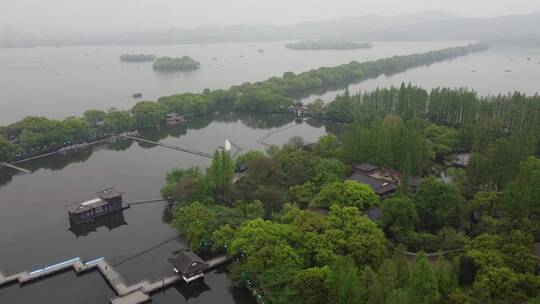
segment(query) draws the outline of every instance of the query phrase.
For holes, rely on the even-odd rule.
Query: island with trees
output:
[[[184,56],[180,58],[164,57],[157,57],[152,66],[154,70],[161,71],[186,71],[195,70],[200,68],[200,63],[188,56]]]
[[[342,50],[365,49],[369,49],[373,47],[372,42],[355,42],[351,41],[329,40],[302,40],[302,41],[291,43],[286,43],[285,46],[287,49],[300,50]]]
[[[124,54],[119,57],[120,61],[127,62],[143,62],[154,61],[156,57],[155,55],[149,54]]]
[[[304,95],[350,84],[380,75],[397,73],[410,68],[426,65],[484,50],[489,46],[482,44],[473,44],[459,47],[454,47],[423,53],[392,57],[362,63],[354,62],[333,67],[324,67],[300,73],[287,72],[281,77],[273,77],[264,81],[233,86],[227,90],[205,90],[201,93],[184,93],[161,97],[156,101],[140,101],[133,109],[126,111],[114,111],[88,110],[82,118],[69,118],[62,120],[56,120],[43,117],[28,117],[9,125],[0,127],[0,161],[19,159],[61,148],[69,142],[90,140],[112,134],[143,128],[154,128],[164,122],[166,114],[174,112],[180,115],[189,116],[224,110],[249,111],[268,113],[287,113],[290,106],[294,105],[294,99]],[[326,108],[318,102],[308,106],[311,114],[322,118],[348,121],[352,112],[346,108],[350,103],[349,97],[340,98]],[[479,103],[479,98],[475,97],[474,102]],[[528,100],[535,97],[523,97]]]

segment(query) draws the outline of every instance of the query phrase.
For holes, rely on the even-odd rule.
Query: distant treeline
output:
[[[417,118],[422,118],[438,124],[453,127],[459,127],[475,123],[479,120],[487,118],[497,121],[503,131],[510,132],[539,134],[540,130],[540,96],[527,96],[518,92],[506,95],[479,97],[474,91],[464,88],[455,89],[445,88],[437,88],[428,93],[426,90],[415,86],[402,84],[400,88],[393,87],[387,88],[379,88],[374,91],[352,95],[347,92],[343,95],[338,95],[335,100],[327,105],[322,105],[320,100],[308,105],[316,115],[335,121],[349,122],[354,121],[366,121],[376,118],[382,118],[389,114],[394,114],[406,120]]]
[[[402,84],[400,88],[393,87],[380,89],[370,92],[351,95],[347,92],[326,105],[320,100],[306,106],[308,114],[333,121],[347,122],[352,124],[344,139],[347,150],[344,154],[350,163],[372,162],[382,166],[402,168],[407,161],[413,173],[421,175],[431,171],[433,159],[443,160],[450,152],[473,151],[469,173],[469,183],[477,187],[487,187],[491,189],[500,189],[512,179],[517,171],[517,165],[534,151],[540,142],[540,96],[527,96],[518,92],[506,95],[480,97],[473,91],[463,88],[436,88],[430,91],[415,86]]]
[[[155,55],[149,54],[124,54],[119,57],[121,61],[128,62],[138,62],[155,61],[153,60],[157,57]]]
[[[322,40],[303,40],[298,42],[285,44],[286,49],[303,50],[321,50],[332,49],[341,50],[362,49],[373,48],[372,44],[369,42],[358,42],[344,41]]]
[[[294,103],[294,97],[320,91],[337,86],[343,86],[383,74],[392,74],[414,67],[425,65],[461,56],[473,52],[485,50],[488,46],[481,44],[472,44],[461,47],[455,47],[418,54],[392,57],[363,63],[353,62],[333,67],[324,67],[297,74],[288,71],[281,77],[273,77],[265,81],[234,86],[227,90],[205,90],[201,93],[187,93],[161,97],[157,102],[149,101],[138,102],[130,111],[111,111],[107,113],[99,110],[88,110],[82,118],[69,118],[61,121],[48,119],[43,117],[28,117],[18,122],[0,128],[0,159],[5,160],[50,150],[59,148],[72,142],[85,140],[109,134],[143,128],[154,128],[162,123],[167,113],[174,112],[188,116],[224,109],[273,113],[286,112]],[[348,120],[333,114],[327,114],[328,119]],[[157,58],[156,62],[169,62],[169,60],[161,61]],[[185,62],[192,62],[186,58]],[[333,111],[330,106],[329,113]]]
[[[188,56],[184,56],[180,58],[164,57],[159,57],[154,61],[153,65],[153,69],[156,70],[179,71],[195,70],[200,68],[200,63]]]

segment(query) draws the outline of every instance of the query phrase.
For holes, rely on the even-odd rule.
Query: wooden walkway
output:
[[[154,199],[144,200],[136,201],[132,201],[127,203],[128,206],[146,204],[160,202],[165,202],[172,201],[172,199],[162,198],[158,198]]]
[[[31,171],[26,169],[15,166],[15,165],[3,162],[0,162],[0,166],[3,166],[20,171],[24,173],[32,173]]]
[[[270,132],[260,137],[260,138],[255,142],[266,147],[270,147],[271,145],[266,143],[266,140],[270,137],[275,134],[283,131],[300,125],[301,124],[299,124],[294,123],[287,126]]]
[[[69,260],[28,272],[23,272],[8,276],[6,276],[0,271],[0,287],[14,283],[25,284],[36,280],[43,279],[51,275],[67,270],[72,269],[77,273],[83,273],[92,270],[98,270],[118,296],[110,300],[110,304],[137,304],[144,303],[150,300],[150,294],[166,287],[174,284],[182,280],[181,276],[175,274],[152,282],[148,280],[143,280],[129,286],[121,275],[105,258],[101,258],[88,262],[84,262],[79,258],[75,258]],[[208,270],[230,261],[230,257],[226,256],[220,256],[206,262],[209,266]]]
[[[167,148],[175,150],[192,154],[208,158],[213,158],[213,155],[211,154],[199,151],[193,149],[176,146],[164,143],[157,142],[144,139],[131,136],[127,135],[120,135],[120,137],[131,139],[133,140],[142,142],[161,146]]]

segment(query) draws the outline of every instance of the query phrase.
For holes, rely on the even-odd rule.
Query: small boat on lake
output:
[[[143,96],[142,93],[136,93],[132,95],[134,99],[135,98],[141,98]]]

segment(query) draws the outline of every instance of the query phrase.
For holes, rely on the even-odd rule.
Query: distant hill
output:
[[[443,20],[435,20],[424,22],[418,22],[405,25],[395,26],[377,31],[360,31],[354,35],[347,35],[356,39],[381,40],[432,40],[436,39],[445,40],[486,40],[509,39],[519,39],[540,37],[540,13],[528,15],[512,15],[493,18],[455,18]]]
[[[316,39],[339,39],[369,41],[446,40],[522,39],[540,37],[540,14],[522,15],[512,15],[493,18],[464,18],[448,11],[426,11],[417,13],[392,17],[388,17],[377,15],[369,15],[329,20],[304,22],[289,26],[283,26],[261,25],[257,26],[247,25],[238,25],[221,27],[215,26],[190,29],[173,29],[157,31],[136,31],[111,34],[107,36],[91,36],[83,34],[79,36],[59,39],[17,36],[10,36],[0,37],[0,47],[18,46],[101,45],[158,44],[205,43],[226,42],[244,42]]]

